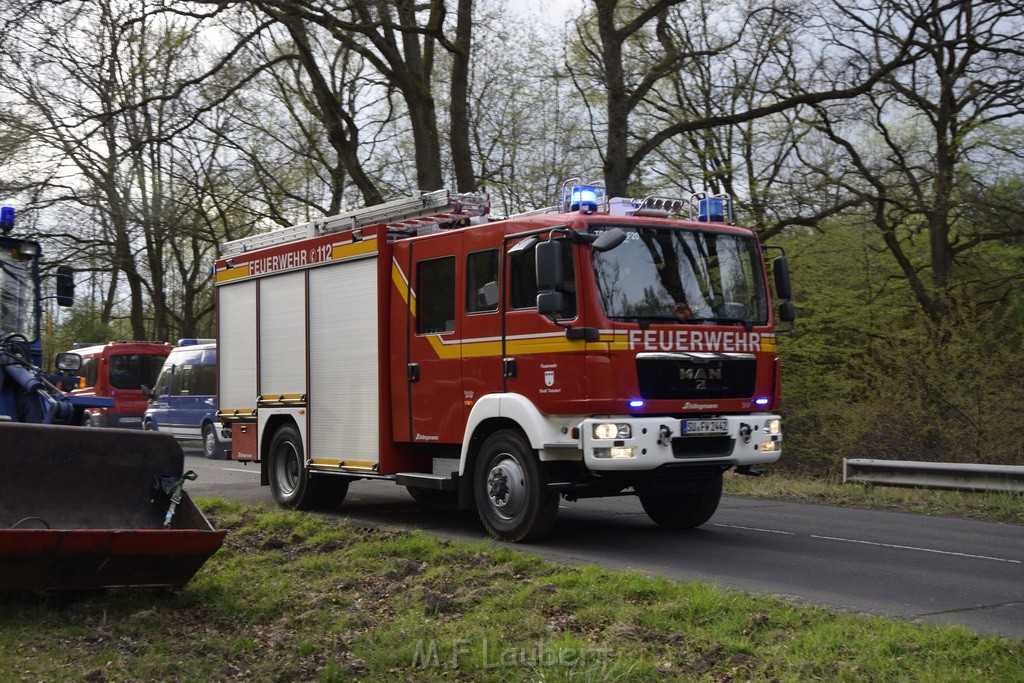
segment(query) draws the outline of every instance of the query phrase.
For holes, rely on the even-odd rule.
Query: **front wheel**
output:
[[[650,519],[660,526],[675,529],[688,529],[700,526],[709,520],[717,510],[722,492],[722,478],[720,474],[711,487],[699,492],[670,495],[643,495],[639,496],[642,507]]]
[[[535,453],[519,432],[504,430],[491,435],[485,442],[478,456],[474,480],[474,491],[476,506],[481,520],[491,535],[500,540],[516,542],[534,539],[546,534],[553,524],[557,510],[559,495],[546,488],[547,482]]]
[[[204,455],[207,459],[220,460],[225,459],[225,450],[222,444],[217,437],[216,428],[212,423],[205,423],[202,429],[202,438]]]
[[[282,507],[290,509],[307,510],[313,509],[323,504],[331,492],[323,480],[311,476],[306,463],[302,441],[298,431],[294,425],[288,424],[279,428],[272,439],[268,461],[270,486],[276,502]]]

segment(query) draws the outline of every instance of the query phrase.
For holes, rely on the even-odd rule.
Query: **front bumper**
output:
[[[777,461],[781,455],[782,432],[779,416],[765,413],[739,416],[719,416],[695,418],[645,417],[624,416],[585,419],[580,424],[580,439],[586,467],[593,471],[640,471],[654,469],[663,465],[696,462],[721,464],[727,466],[765,464]],[[629,427],[629,435],[625,438],[596,439],[593,427],[609,423]],[[684,434],[684,423],[694,421],[712,423],[721,428],[707,434]]]

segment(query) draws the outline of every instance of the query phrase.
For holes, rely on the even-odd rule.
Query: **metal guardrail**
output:
[[[884,485],[960,490],[1016,492],[1024,493],[1024,466],[1016,466],[883,460],[873,459],[843,459],[843,481],[869,483]]]

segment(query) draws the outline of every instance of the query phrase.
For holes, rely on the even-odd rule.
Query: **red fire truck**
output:
[[[438,191],[229,242],[216,264],[219,418],[234,440],[233,459],[261,462],[261,479],[282,507],[303,509],[340,504],[352,479],[378,479],[403,485],[420,502],[448,500],[476,510],[490,534],[505,541],[536,539],[551,529],[559,500],[635,494],[650,519],[668,528],[691,528],[705,523],[717,509],[725,470],[750,474],[781,457],[780,376],[774,321],[794,318],[784,254],[772,264],[780,308],[773,312],[761,246],[752,231],[732,225],[731,203],[725,195],[634,200],[606,197],[602,187],[573,180],[563,184],[561,205],[500,220],[488,220],[488,197]]]

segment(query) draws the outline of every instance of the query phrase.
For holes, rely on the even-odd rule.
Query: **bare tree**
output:
[[[829,179],[807,170],[801,158],[821,153],[821,144],[810,125],[802,121],[799,106],[778,113],[728,126],[690,130],[666,141],[648,156],[649,163],[638,168],[633,175],[638,183],[659,188],[677,187],[682,193],[706,191],[730,194],[743,216],[742,221],[767,238],[795,225],[813,226],[859,204],[859,198],[840,190]],[[729,116],[755,109],[778,83],[801,69],[799,62],[807,58],[799,48],[809,16],[794,6],[785,11],[759,12],[749,17],[749,28],[737,36],[732,36],[733,27],[723,19],[721,3],[705,0],[696,0],[666,10],[666,20],[659,28],[669,41],[691,57],[681,67],[654,86],[634,114],[637,129],[659,131],[681,120],[700,121]],[[720,48],[731,40],[736,42],[727,50]],[[653,49],[642,44],[637,50]]]
[[[459,189],[470,190],[477,184],[470,161],[464,159],[469,149],[468,108],[469,57],[473,5],[472,0],[458,0],[454,30],[447,23],[448,11],[445,0],[417,3],[411,0],[383,3],[367,0],[325,1],[309,0],[251,0],[251,4],[286,27],[297,46],[300,60],[317,89],[317,99],[329,122],[328,127],[340,142],[351,141],[354,114],[331,99],[327,88],[316,85],[318,68],[311,54],[304,54],[303,47],[312,25],[325,30],[344,48],[359,55],[379,73],[384,83],[402,95],[413,142],[417,183],[420,189],[435,189],[443,186],[442,157],[434,82],[439,47],[453,56],[450,114],[454,123],[450,131],[450,147],[458,158],[454,164]],[[364,196],[369,204],[380,199],[364,189]]]
[[[843,38],[846,25],[860,26],[861,22],[884,19],[884,10],[876,8],[853,14],[842,11],[843,5],[827,6],[814,22],[808,22],[803,30],[803,45],[818,45],[821,57],[808,49],[808,60],[792,60],[790,69],[752,101],[750,108],[712,113],[680,112],[679,118],[648,127],[640,115],[654,91],[695,58],[718,57],[743,46],[743,36],[766,23],[765,15],[792,12],[792,6],[768,2],[723,6],[719,11],[720,24],[730,32],[706,47],[683,43],[673,33],[672,22],[680,13],[670,11],[691,7],[689,0],[594,0],[594,11],[581,17],[577,24],[575,73],[580,94],[587,100],[603,145],[605,181],[610,194],[627,194],[628,187],[651,154],[668,141],[686,133],[747,122],[805,105],[847,99],[870,91],[887,73],[922,56],[915,50],[917,35],[926,17],[915,18],[884,60],[850,50]]]
[[[471,85],[475,103],[470,122],[472,156],[480,181],[492,195],[493,213],[505,215],[555,204],[562,182],[569,178],[583,176],[588,180],[600,164],[591,141],[585,109],[581,105],[565,68],[563,43],[556,39],[562,29],[530,23],[509,21],[507,16],[496,14],[481,21],[476,30]]]
[[[1023,279],[1018,269],[995,282],[987,268],[965,268],[984,246],[1024,237],[1020,216],[1024,204],[1005,190],[1018,186],[1022,171],[1018,122],[1024,111],[1024,18],[1020,2],[991,0],[958,3],[935,13],[930,2],[891,2],[886,23],[863,27],[864,51],[887,56],[900,49],[905,26],[918,25],[918,42],[926,58],[887,75],[875,90],[848,107],[818,107],[820,127],[844,151],[857,176],[844,184],[870,205],[870,218],[908,282],[922,311],[935,322],[956,314],[956,290],[971,272],[991,290],[1007,293]],[[915,255],[920,243],[926,244],[927,264],[921,263]],[[990,220],[1000,214],[1004,220]]]
[[[37,207],[63,205],[62,215],[76,217],[72,222],[56,221],[46,227],[52,238],[64,241],[66,252],[77,265],[88,264],[107,281],[101,307],[105,323],[125,306],[132,335],[138,338],[166,338],[171,330],[164,268],[167,246],[176,236],[178,211],[173,198],[173,136],[193,122],[197,113],[186,98],[184,84],[202,81],[204,63],[197,49],[199,31],[194,20],[174,20],[143,3],[130,6],[111,0],[93,2],[39,3],[35,15],[22,17],[18,43],[12,50],[7,90],[24,112],[19,130],[28,140],[33,153],[52,160],[51,171],[37,189]]]

